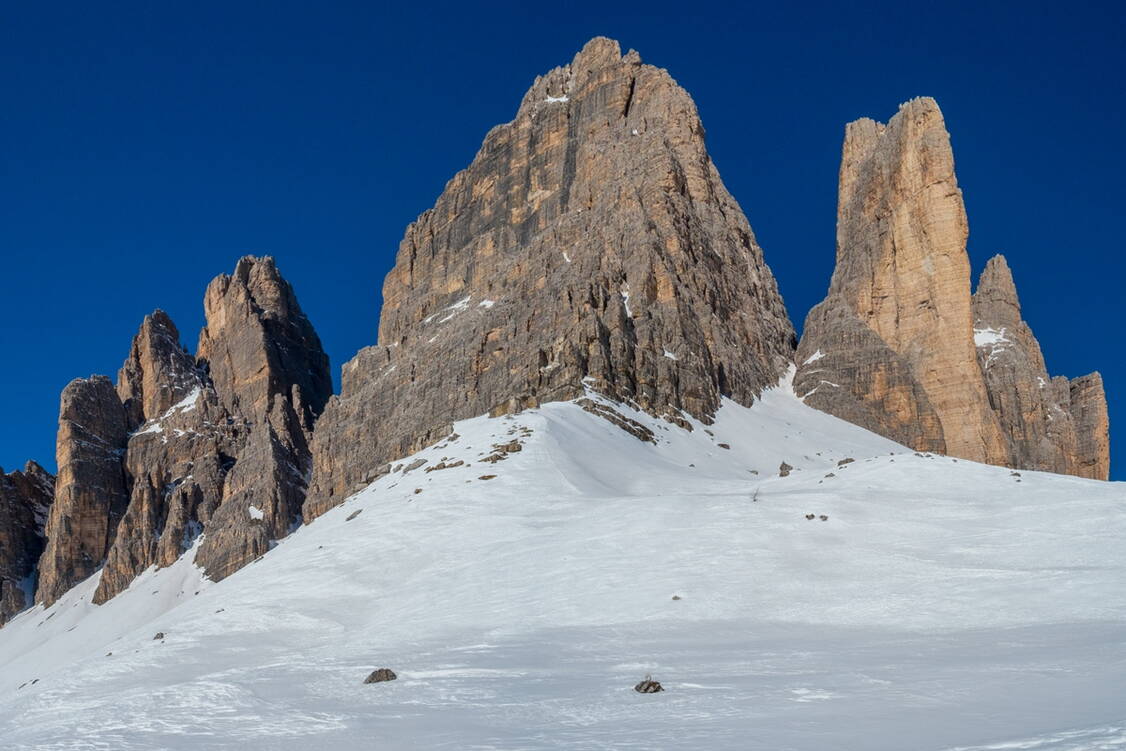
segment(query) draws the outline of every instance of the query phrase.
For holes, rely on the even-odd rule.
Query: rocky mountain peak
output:
[[[1018,325],[1022,319],[1019,299],[1011,270],[1004,256],[998,253],[990,259],[979,278],[978,285],[973,297],[973,302],[976,318],[998,324]]]
[[[885,126],[866,118],[846,126],[839,180],[836,264],[827,298],[809,313],[799,349],[795,389],[812,405],[917,449],[941,452],[986,463],[1095,476],[1090,468],[1107,466],[1098,454],[1106,447],[1106,430],[1100,383],[1083,381],[1079,419],[1068,380],[1048,378],[1038,342],[1023,320],[1011,271],[1002,255],[989,261],[975,294],[970,294],[970,266],[966,248],[968,223],[954,171],[954,158],[942,113],[932,98],[918,98],[904,104]]]
[[[293,291],[270,258],[241,258],[232,275],[221,275],[208,286],[204,302],[206,321],[196,358],[181,346],[176,325],[159,309],[144,318],[114,386],[104,375],[73,381],[62,394],[57,452],[59,478],[47,528],[48,542],[42,560],[36,600],[49,605],[72,586],[102,567],[93,601],[101,604],[126,588],[139,573],[152,566],[169,566],[204,535],[195,560],[214,578],[221,578],[263,553],[272,541],[285,535],[299,517],[310,463],[308,441],[313,423],[331,393],[328,360]]]
[[[488,412],[502,413],[545,401],[581,397],[588,388],[676,421],[685,412],[708,422],[725,395],[748,405],[763,388],[775,384],[790,362],[795,337],[773,278],[742,211],[725,188],[704,144],[704,131],[691,98],[666,71],[643,63],[634,51],[623,56],[617,43],[600,37],[587,44],[571,62],[536,79],[511,122],[492,128],[472,164],[452,178],[434,206],[407,228],[394,269],[385,277],[378,346],[364,350],[343,368],[341,395],[330,404],[314,439],[314,480],[305,518],[325,510],[382,463],[439,438],[452,421]]]
[[[200,335],[196,358],[204,363],[224,405],[230,410],[260,420],[265,418],[276,395],[290,396],[294,386],[299,390],[305,413],[301,417],[309,428],[333,392],[327,357],[312,326],[301,309],[291,286],[280,274],[272,258],[247,256],[240,259],[232,275],[220,275],[209,284],[204,297],[206,324]]]
[[[118,394],[130,418],[131,426],[136,427],[149,419],[166,412],[201,385],[201,379],[192,356],[181,346],[179,331],[166,313],[159,309],[144,318],[140,329],[134,338],[129,354],[118,375],[117,386]]]
[[[971,460],[1004,463],[1005,455],[1000,429],[989,405],[983,377],[975,362],[969,263],[965,248],[969,228],[954,171],[953,155],[942,115],[933,99],[918,98],[904,104],[885,126],[865,118],[846,127],[839,181],[836,264],[827,299],[810,312],[798,354],[799,368],[794,384],[814,405],[919,449],[945,451]]]
[[[996,254],[986,265],[973,296],[974,334],[979,364],[986,380],[992,406],[998,417],[1006,441],[1010,465],[1106,480],[1109,470],[1108,426],[1101,377],[1096,373],[1070,381],[1066,378],[1049,376],[1039,343],[1027,323],[1022,319],[1020,303],[1012,273],[1004,257]]]

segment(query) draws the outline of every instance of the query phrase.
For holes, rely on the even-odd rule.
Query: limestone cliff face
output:
[[[38,561],[46,542],[45,528],[50,506],[53,500],[55,478],[35,462],[29,461],[23,470],[5,473],[0,468],[0,627],[19,612],[33,604],[33,595]]]
[[[231,412],[259,421],[266,417],[276,396],[280,395],[300,405],[302,422],[309,430],[315,416],[320,414],[333,391],[327,357],[311,324],[301,309],[291,286],[279,273],[272,258],[246,258],[239,261],[232,276],[222,275],[211,282],[205,294],[204,305],[207,324],[200,335],[196,356],[206,367],[224,406]]]
[[[311,469],[308,442],[315,422],[333,392],[327,357],[312,326],[298,304],[291,286],[282,278],[272,259],[241,259],[232,276],[220,276],[209,285],[205,297],[206,328],[201,332],[197,356],[207,367],[222,404],[248,426],[249,433],[226,480],[221,502],[207,524],[205,537],[196,559],[212,579],[223,578],[268,550],[271,541],[284,537],[299,519]]]
[[[169,316],[161,309],[145,318],[138,333],[134,338],[130,352],[118,375],[117,390],[129,416],[131,429],[167,411],[201,385],[194,359],[180,344],[179,333]]]
[[[165,312],[159,310],[145,318],[118,377],[117,391],[130,418],[131,431],[122,463],[130,486],[130,501],[111,546],[93,599],[100,604],[119,592],[149,566],[169,566],[191,545],[221,499],[226,471],[247,429],[231,419],[195,359],[182,347],[178,330]]]
[[[1095,373],[1072,380],[1070,384],[1069,411],[1073,418],[1077,439],[1073,473],[1085,477],[1105,480],[1109,478],[1110,453],[1109,444],[1109,420],[1107,403],[1101,374]]]
[[[94,573],[103,561],[130,500],[122,459],[128,438],[128,416],[110,380],[103,375],[71,381],[62,393],[56,451],[58,470],[54,499],[46,526],[47,545],[40,562],[38,587],[35,597],[37,603],[51,605],[71,587]]]
[[[704,132],[692,100],[665,71],[642,63],[635,51],[623,56],[617,43],[601,37],[588,43],[572,62],[537,79],[523,99],[514,120],[491,130],[471,166],[454,176],[434,206],[407,229],[394,267],[385,280],[378,346],[365,349],[343,368],[342,391],[322,416],[313,444],[314,478],[305,516],[311,518],[337,503],[380,464],[439,438],[453,420],[581,395],[585,386],[676,421],[682,410],[707,421],[724,395],[749,404],[763,387],[776,383],[791,357],[795,338],[775,283],[743,213],[723,185],[704,145]]]
[[[839,401],[864,414],[860,424],[920,449],[937,450],[976,461],[1004,463],[1007,454],[997,419],[992,412],[972,341],[973,317],[970,290],[970,265],[966,250],[968,227],[945,122],[934,99],[920,98],[903,105],[886,126],[866,118],[850,124],[846,130],[839,180],[837,262],[827,300],[810,313],[798,355],[800,365],[794,386],[813,406],[832,412]],[[878,338],[861,362],[855,353],[843,353],[838,332],[843,324],[850,332],[862,325]],[[895,371],[889,374],[877,347],[881,343],[898,356]],[[848,322],[827,330],[824,322],[842,318]],[[820,351],[822,357],[806,362]]]
[[[1074,381],[1049,377],[1040,347],[1030,328],[1022,319],[1019,300],[1011,271],[1003,255],[990,260],[981,276],[973,298],[978,359],[986,380],[992,405],[997,414],[1008,445],[1009,463],[1014,466],[1103,479],[1107,479],[1109,464],[1105,398],[1102,394],[1101,378],[1095,373]]]
[[[983,273],[977,293],[971,296],[965,211],[954,173],[953,156],[942,115],[933,99],[923,98],[904,104],[886,126],[864,118],[847,126],[840,173],[836,265],[827,298],[809,313],[799,348],[795,388],[807,403],[912,447],[994,464],[1106,478],[1109,464],[1105,397],[1097,373],[1072,382],[1048,377],[1039,345],[1021,318],[1016,289],[1004,258],[994,258]]]
[[[144,320],[121,369],[116,388],[103,376],[75,382],[64,393],[58,446],[59,484],[47,532],[49,540],[43,560],[37,601],[48,604],[104,563],[93,601],[101,604],[124,589],[147,567],[170,565],[204,535],[195,559],[213,579],[221,579],[266,551],[272,541],[284,536],[299,519],[310,467],[308,440],[315,420],[331,393],[328,360],[313,329],[271,258],[241,258],[232,276],[219,276],[208,288],[205,300],[206,323],[195,358],[181,345],[179,332],[167,314],[158,310]]]

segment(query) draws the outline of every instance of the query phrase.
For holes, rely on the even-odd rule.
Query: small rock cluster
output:
[[[369,674],[369,676],[364,680],[364,684],[392,681],[397,679],[397,676],[395,672],[388,668],[380,668]]]

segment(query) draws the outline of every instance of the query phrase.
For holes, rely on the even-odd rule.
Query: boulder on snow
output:
[[[154,635],[153,640],[162,640],[166,637],[165,636],[164,632],[158,632]]]
[[[643,680],[636,685],[635,684],[634,690],[639,693],[656,693],[664,690],[660,683],[657,681],[652,680],[651,675],[647,674]]]
[[[368,684],[380,682],[392,681],[397,679],[397,675],[389,668],[381,668],[372,672],[364,681],[365,684]]]
[[[781,462],[779,469],[779,477],[787,477],[794,468],[786,462]]]

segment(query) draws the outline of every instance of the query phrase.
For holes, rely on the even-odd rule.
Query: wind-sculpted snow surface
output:
[[[509,417],[460,421],[450,437],[394,466],[391,472],[219,584],[206,582],[188,554],[172,567],[147,572],[103,607],[90,606],[96,575],[45,610],[37,605],[0,630],[0,735],[6,749],[112,748],[117,749],[497,748],[918,749],[1108,749],[1126,746],[1126,489],[1124,485],[994,467],[911,451],[802,404],[783,386],[767,392],[751,409],[725,402],[712,425],[686,430],[617,405],[620,416],[652,432],[656,443],[643,441],[574,403],[553,403]],[[648,673],[665,691],[643,696],[632,689]],[[363,685],[379,666],[394,670],[397,681]]]

